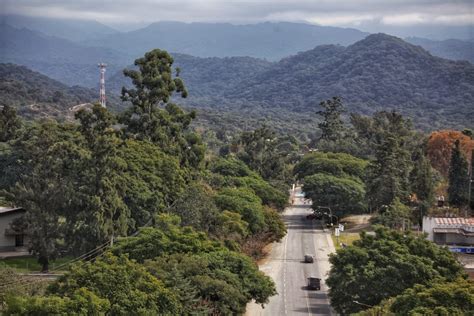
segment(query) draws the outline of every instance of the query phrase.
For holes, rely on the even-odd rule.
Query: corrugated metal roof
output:
[[[438,217],[440,218],[435,218],[435,223],[438,225],[443,225],[462,226],[473,226],[474,228],[474,218],[465,218],[455,217],[449,218],[451,217]]]
[[[0,214],[4,214],[20,210],[23,210],[23,208],[19,207],[4,207],[0,206]]]

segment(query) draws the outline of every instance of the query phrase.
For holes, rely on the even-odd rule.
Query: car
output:
[[[307,288],[310,290],[320,290],[320,283],[321,279],[313,276],[307,278]]]
[[[314,261],[314,256],[310,254],[306,254],[304,257],[304,262],[307,263],[313,263]]]

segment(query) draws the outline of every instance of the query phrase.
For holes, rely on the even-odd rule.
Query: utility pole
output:
[[[105,76],[106,66],[108,66],[104,63],[100,63],[99,62],[98,67],[100,70],[100,87],[99,102],[101,105],[101,106],[105,108],[106,106],[105,84]]]
[[[472,186],[473,178],[472,180],[473,172],[474,154],[474,150],[472,150],[471,153],[471,161],[470,168],[468,174],[469,174],[468,193],[468,203],[465,214],[466,219],[468,216],[467,211],[468,209],[471,210],[471,196]]]

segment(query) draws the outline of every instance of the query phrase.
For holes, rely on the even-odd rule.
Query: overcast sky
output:
[[[1,0],[3,13],[48,17],[93,19],[109,25],[118,24],[148,23],[158,21],[208,22],[253,23],[265,21],[282,21],[305,22],[323,25],[361,28],[379,25],[390,27],[415,26],[461,26],[474,25],[474,0],[451,0],[445,1],[433,0],[297,0],[152,0]]]

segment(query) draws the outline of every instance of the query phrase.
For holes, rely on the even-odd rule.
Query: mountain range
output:
[[[186,103],[193,106],[224,107],[230,108],[241,107],[253,107],[262,111],[278,108],[301,112],[315,113],[319,102],[337,95],[343,97],[349,111],[368,114],[378,110],[396,110],[412,117],[417,125],[429,129],[438,126],[472,126],[474,114],[474,65],[466,61],[453,61],[433,56],[421,47],[413,45],[395,37],[384,34],[374,34],[347,47],[336,45],[323,45],[276,62],[268,62],[253,58],[201,58],[175,54],[176,67],[180,67],[182,77],[189,88],[190,96]],[[118,93],[119,87],[129,85],[128,80],[118,73],[109,79],[109,86]]]
[[[443,59],[434,56],[420,46],[413,45],[399,38],[383,34],[368,34],[352,29],[332,28],[293,23],[266,23],[243,26],[221,24],[160,22],[143,29],[127,33],[115,32],[105,29],[100,41],[94,39],[95,35],[88,38],[76,37],[74,41],[23,28],[19,29],[4,23],[0,25],[0,62],[25,65],[65,84],[98,88],[97,62],[107,62],[107,91],[117,94],[122,86],[128,84],[121,70],[142,54],[134,55],[148,46],[153,49],[158,40],[164,45],[173,45],[178,50],[204,55],[260,54],[274,57],[265,59],[248,56],[198,57],[171,51],[190,92],[190,98],[183,103],[188,106],[238,111],[244,109],[262,117],[267,114],[315,113],[319,101],[338,95],[343,97],[349,111],[368,113],[383,109],[394,109],[411,116],[419,126],[429,129],[439,126],[472,126],[474,95],[473,63]],[[472,43],[458,40],[437,42],[411,37],[409,42],[429,47],[439,55],[465,59],[472,58]],[[295,52],[303,43],[305,48],[299,53]],[[117,47],[86,46],[85,45],[108,45]],[[277,61],[280,55],[290,55]],[[333,34],[330,38],[320,34]]]

